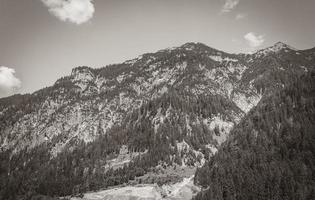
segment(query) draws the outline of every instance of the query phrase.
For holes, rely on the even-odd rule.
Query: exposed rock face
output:
[[[274,88],[282,87],[286,78],[279,78],[279,74],[283,73],[289,76],[293,73],[303,73],[314,66],[314,52],[310,50],[304,51],[298,51],[282,43],[278,43],[271,47],[252,54],[230,54],[211,48],[199,43],[188,43],[180,47],[163,50],[153,53],[145,54],[135,59],[121,64],[109,66],[99,69],[95,69],[87,67],[80,67],[73,69],[71,75],[58,80],[54,86],[40,90],[27,97],[28,102],[8,103],[15,97],[11,97],[1,100],[5,106],[1,106],[1,134],[0,142],[2,150],[11,149],[17,152],[25,148],[31,148],[49,140],[53,143],[52,150],[53,154],[61,151],[64,145],[76,140],[92,141],[98,134],[103,134],[115,124],[120,124],[127,113],[139,107],[141,103],[159,97],[173,88],[184,91],[188,91],[195,95],[206,94],[219,95],[233,102],[242,110],[243,114],[239,112],[237,117],[228,123],[237,123],[241,117],[259,102],[263,95]]]
[[[94,74],[92,73],[91,68],[87,67],[77,67],[79,68],[75,68],[72,70],[71,77],[72,81],[76,86],[80,87],[83,92],[91,82],[92,84],[95,80]]]

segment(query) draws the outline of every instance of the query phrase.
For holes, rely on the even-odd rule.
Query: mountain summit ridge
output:
[[[202,51],[208,52],[206,51],[218,53],[218,55],[224,54],[237,56],[238,55],[243,55],[248,56],[254,54],[252,53],[228,53],[222,50],[208,46],[206,44],[199,42],[187,42],[181,45],[169,48],[162,49],[152,53],[147,53],[141,54],[135,58],[133,59],[127,60],[123,63],[129,64],[138,60],[144,59],[144,57],[150,57],[150,56],[160,52],[165,52],[169,53],[171,51],[177,51],[181,50],[194,51],[198,50],[199,51],[204,50]],[[280,41],[268,47],[256,50],[256,52],[263,51],[268,49],[269,50],[278,51],[282,49],[290,49],[296,51],[302,51],[311,50],[315,48],[312,48],[304,50],[299,50],[283,42]],[[99,68],[95,68],[87,66],[82,66],[74,67],[71,71],[85,68],[91,70],[101,69],[108,66],[118,65],[119,63],[117,64],[110,64],[106,66]]]
[[[141,54],[135,58],[133,59],[128,60],[122,63],[130,64],[129,63],[135,62],[144,58],[145,57],[150,57],[150,55],[153,55],[160,52],[165,52],[169,53],[171,51],[177,51],[181,50],[194,51],[199,50],[197,51],[202,51],[210,53],[214,53],[214,55],[220,55],[224,54],[227,56],[233,56],[233,57],[241,55],[247,57],[257,53],[276,52],[283,50],[290,50],[298,52],[307,51],[311,51],[315,49],[315,47],[313,48],[305,49],[301,50],[291,46],[291,45],[285,43],[280,41],[279,41],[265,48],[259,49],[251,53],[229,53],[224,51],[207,45],[201,42],[187,42],[181,45],[163,49],[152,53],[147,53]],[[95,68],[87,66],[82,66],[74,67],[72,70],[79,68],[85,67],[89,69],[101,69],[108,66],[116,65],[118,64],[112,64],[99,68]]]

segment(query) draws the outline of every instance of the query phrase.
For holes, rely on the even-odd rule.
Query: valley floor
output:
[[[183,178],[183,180],[179,182],[170,184],[166,184],[159,186],[156,184],[140,184],[133,186],[126,186],[109,189],[96,192],[85,193],[83,197],[72,197],[71,200],[131,200],[129,199],[136,200],[190,200],[196,193],[200,191],[200,188],[193,184],[193,180],[194,176],[193,175],[187,178]]]

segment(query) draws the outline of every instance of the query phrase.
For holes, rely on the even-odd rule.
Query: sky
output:
[[[315,0],[0,0],[0,98],[17,93],[31,93],[44,87],[52,85],[58,79],[71,73],[71,69],[78,66],[88,66],[97,68],[134,58],[144,53],[153,52],[170,47],[179,46],[188,42],[201,42],[211,47],[231,53],[247,52],[267,47],[279,41],[283,42],[299,49],[315,48]]]

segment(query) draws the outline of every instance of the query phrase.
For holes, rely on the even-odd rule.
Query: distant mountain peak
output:
[[[186,50],[206,50],[210,51],[208,50],[214,51],[212,50],[218,51],[220,51],[216,49],[208,46],[202,43],[198,42],[189,42],[187,43],[186,43],[181,46],[180,47],[180,48],[184,48]]]
[[[297,51],[299,50],[295,48],[282,42],[278,42],[273,45],[264,49],[259,50],[253,53],[254,54],[258,55],[259,56],[265,56],[270,54],[271,53],[278,53],[284,51],[286,52],[291,51]]]
[[[193,47],[202,46],[206,46],[206,45],[199,42],[188,42],[184,44],[180,47]]]
[[[282,42],[278,42],[276,43],[272,46],[268,48],[270,48],[274,49],[276,51],[283,50],[281,49],[285,49],[298,50],[294,48],[289,45],[286,44]]]

